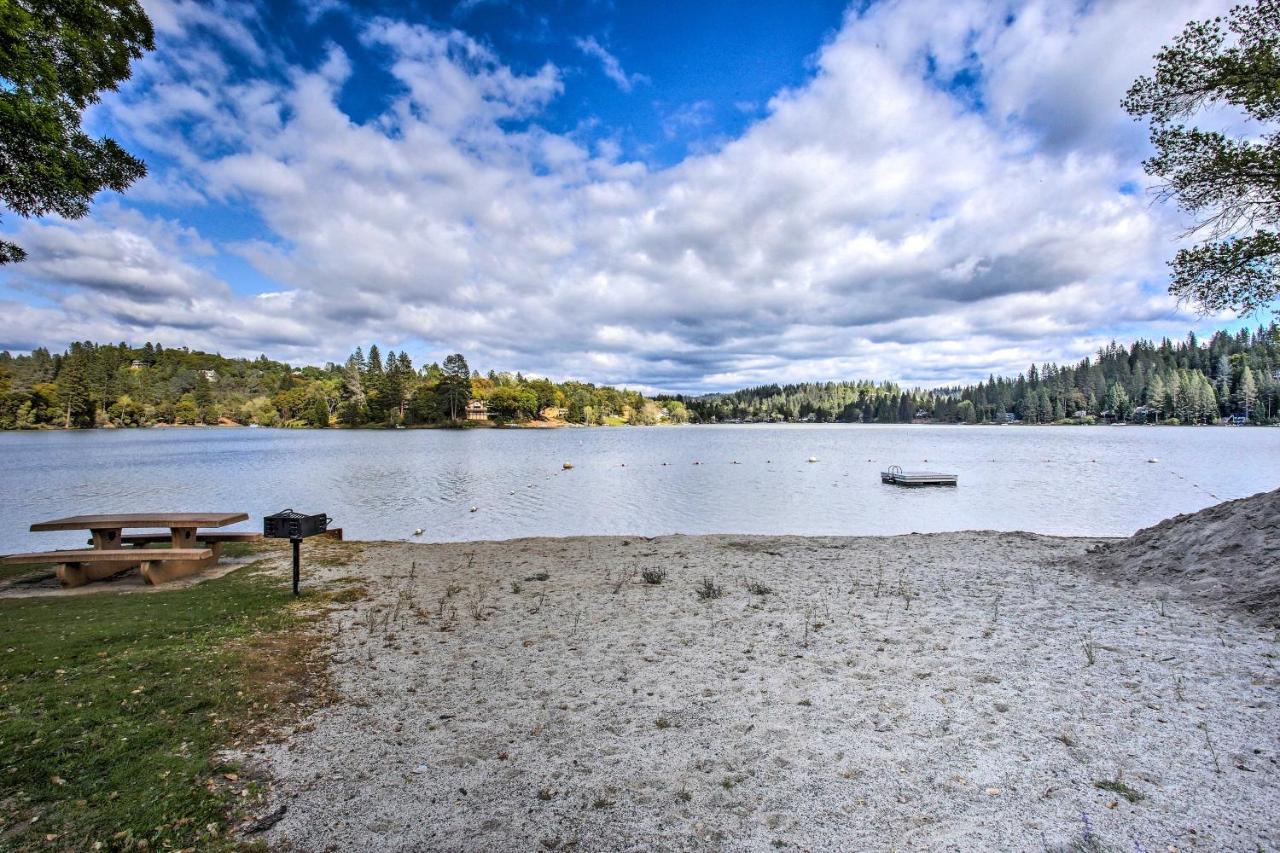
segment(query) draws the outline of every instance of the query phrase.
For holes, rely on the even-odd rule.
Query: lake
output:
[[[500,430],[299,431],[263,429],[167,429],[0,434],[0,552],[83,545],[84,535],[28,533],[31,521],[89,512],[244,510],[253,518],[239,528],[260,529],[260,516],[288,507],[307,512],[327,512],[351,539],[409,539],[421,527],[423,542],[589,534],[737,533],[862,535],[976,529],[1027,530],[1050,534],[1123,535],[1174,514],[1280,486],[1280,428],[1014,427],[890,425],[728,425],[687,427]],[[891,464],[959,473],[959,488],[907,489],[880,484],[877,472]]]

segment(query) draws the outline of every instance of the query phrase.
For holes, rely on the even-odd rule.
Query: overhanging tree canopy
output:
[[[1134,118],[1147,118],[1156,155],[1143,162],[1146,173],[1160,180],[1159,197],[1173,202],[1197,219],[1190,232],[1205,235],[1199,245],[1180,250],[1172,262],[1171,293],[1208,311],[1232,309],[1248,313],[1263,307],[1280,294],[1277,264],[1280,260],[1280,138],[1272,128],[1280,113],[1280,0],[1261,0],[1257,4],[1236,6],[1226,17],[1188,24],[1174,42],[1157,53],[1154,75],[1140,77],[1130,89],[1122,105]],[[1222,132],[1187,126],[1181,122],[1211,107],[1224,105],[1241,110],[1258,131],[1233,138]]]
[[[23,218],[54,213],[70,219],[86,215],[93,196],[102,189],[122,191],[146,173],[145,165],[109,138],[93,139],[81,129],[81,112],[130,76],[130,62],[155,46],[152,25],[137,0],[0,0],[0,201]],[[14,243],[0,240],[0,264],[23,260],[25,252]]]

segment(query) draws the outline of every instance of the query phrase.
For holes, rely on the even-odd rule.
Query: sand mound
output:
[[[1180,515],[1139,531],[1129,538],[1096,547],[1077,561],[1082,567],[1117,580],[1166,586],[1171,596],[1251,614],[1270,624],[1280,624],[1280,489],[1220,504],[1192,514]]]

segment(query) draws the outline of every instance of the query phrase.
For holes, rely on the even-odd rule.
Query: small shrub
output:
[[[746,585],[746,589],[750,594],[760,596],[767,596],[773,592],[772,588],[762,582],[753,579],[748,581]]]
[[[609,808],[616,804],[615,802],[604,797],[597,797],[592,804],[592,808],[600,810]]]
[[[671,728],[672,724],[670,720],[664,717],[662,718],[658,718],[655,722],[656,727],[659,729],[666,729]]]
[[[538,572],[523,579],[526,581],[531,581],[544,582],[549,580],[550,575],[544,571],[542,572]]]
[[[704,600],[711,600],[720,598],[723,594],[723,590],[721,586],[717,584],[709,577],[704,577],[696,590],[699,599]]]
[[[517,594],[521,593],[523,588],[520,582],[513,580],[510,585],[511,592],[514,594]]]
[[[661,567],[647,568],[640,573],[642,578],[645,583],[653,585],[660,585],[666,578],[668,573],[666,569]]]

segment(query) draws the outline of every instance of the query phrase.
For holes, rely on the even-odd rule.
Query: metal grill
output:
[[[332,519],[323,513],[309,515],[296,512],[290,508],[264,517],[264,537],[290,539],[292,547],[293,595],[299,595],[300,569],[300,546],[304,538],[325,533]]]
[[[264,517],[264,537],[271,538],[301,539],[326,532],[331,519],[324,513],[310,515],[296,512],[292,508]]]

